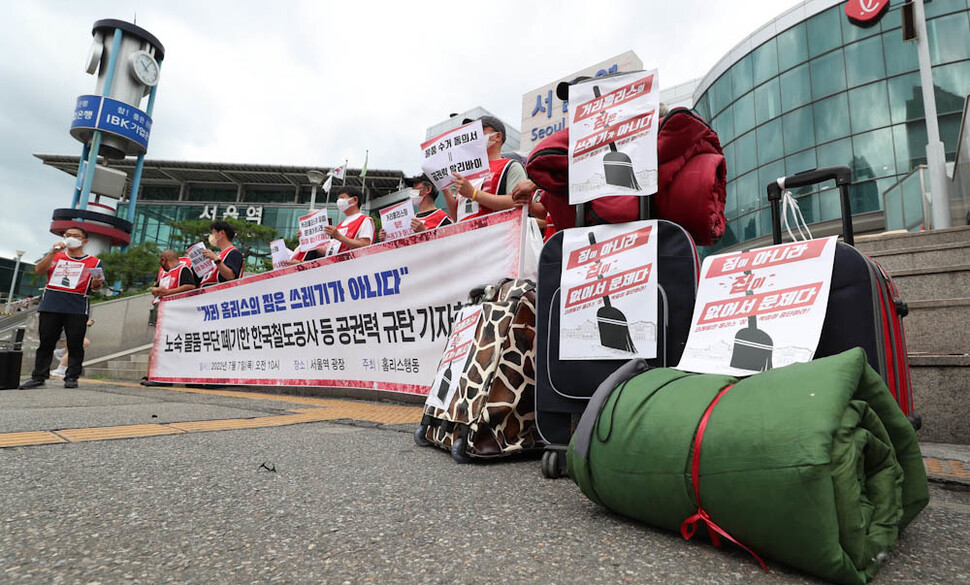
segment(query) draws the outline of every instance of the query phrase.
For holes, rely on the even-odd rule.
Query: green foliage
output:
[[[242,220],[230,218],[223,218],[237,231],[233,243],[245,257],[270,258],[270,253],[256,251],[257,248],[268,249],[270,242],[278,237],[276,229],[271,227],[260,225]],[[194,219],[169,223],[175,231],[170,238],[174,244],[182,247],[176,250],[183,256],[186,248],[200,241],[205,243],[211,231],[210,229],[211,219]]]
[[[133,289],[143,289],[147,290],[155,282],[159,266],[159,248],[154,242],[145,242],[137,246],[129,247],[127,251],[115,250],[98,256],[102,262],[106,280],[105,287],[112,287],[117,281],[121,280],[121,292]]]

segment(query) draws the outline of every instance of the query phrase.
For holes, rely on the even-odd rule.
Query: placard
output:
[[[58,288],[71,289],[76,289],[85,271],[85,263],[61,259],[57,261],[48,282]]]
[[[332,238],[323,229],[331,223],[326,209],[322,209],[317,211],[311,211],[310,213],[299,218],[299,250],[308,252],[319,247]]]
[[[473,347],[476,332],[483,310],[481,304],[464,307],[457,315],[443,355],[437,369],[431,389],[425,404],[442,410],[446,410],[459,386],[458,382],[465,368]]]
[[[198,277],[204,280],[206,276],[216,269],[215,263],[204,255],[206,248],[201,241],[188,248],[187,253],[189,259],[193,270]]]
[[[690,333],[678,369],[694,372],[743,376],[812,359],[817,348],[828,303],[836,243],[836,237],[831,237],[708,257],[704,260]]]
[[[415,217],[413,206],[409,199],[399,203],[380,210],[380,215],[383,229],[387,240],[394,240],[414,233],[411,222]]]
[[[486,145],[486,140],[481,120],[477,120],[446,132],[421,144],[423,156],[422,170],[426,176],[430,178],[438,190],[443,190],[451,186],[454,181],[452,174],[457,172],[470,181],[477,179],[482,181],[490,171]]]
[[[657,221],[651,220],[631,223],[567,229],[563,237],[560,303],[560,360],[611,360],[637,357],[651,359],[657,356]]]
[[[646,196],[657,192],[657,141],[659,101],[659,86],[657,70],[592,79],[569,86],[570,123],[569,128],[569,200],[571,204],[580,204],[603,196],[626,195]]]
[[[278,239],[270,242],[271,257],[274,270],[288,265],[289,260],[293,258],[294,252],[288,249],[283,239]]]

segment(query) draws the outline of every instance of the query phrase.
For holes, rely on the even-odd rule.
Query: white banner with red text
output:
[[[832,237],[707,257],[704,261],[690,332],[682,358],[677,368],[694,372],[742,376],[812,359],[817,348],[827,308],[833,268],[836,238]]]
[[[523,237],[521,212],[516,209],[374,245],[164,299],[160,307],[153,350],[150,379],[167,382],[257,385],[305,385],[371,389],[427,395],[454,322],[472,287],[518,276]]]

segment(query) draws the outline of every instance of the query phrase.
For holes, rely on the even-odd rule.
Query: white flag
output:
[[[329,195],[329,194],[334,176],[332,173],[323,184],[322,186],[322,190]]]

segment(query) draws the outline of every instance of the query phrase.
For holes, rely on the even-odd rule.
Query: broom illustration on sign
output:
[[[632,161],[625,153],[619,152],[614,142],[609,143],[610,151],[605,154],[603,160],[606,183],[610,185],[619,186],[637,190],[641,190],[634,172]],[[592,87],[595,98],[601,97],[601,93],[597,85]],[[608,132],[609,128],[608,123],[605,127]]]
[[[633,342],[626,317],[620,310],[612,306],[609,295],[603,295],[604,306],[599,308],[596,315],[599,329],[601,345],[619,350],[636,353],[636,349]],[[591,245],[596,245],[595,235],[590,231],[588,238]],[[598,274],[597,278],[602,280],[603,274]],[[598,257],[595,264],[600,265]]]
[[[762,372],[772,369],[773,340],[767,333],[757,328],[757,314],[748,317],[747,327],[741,329],[736,333],[730,367],[757,372]],[[747,290],[744,296],[753,296],[753,290]],[[752,271],[744,271],[745,274],[750,275]]]
[[[451,386],[452,380],[452,368],[453,360],[448,362],[447,368],[444,372],[437,390],[437,395],[439,402],[444,403]]]

